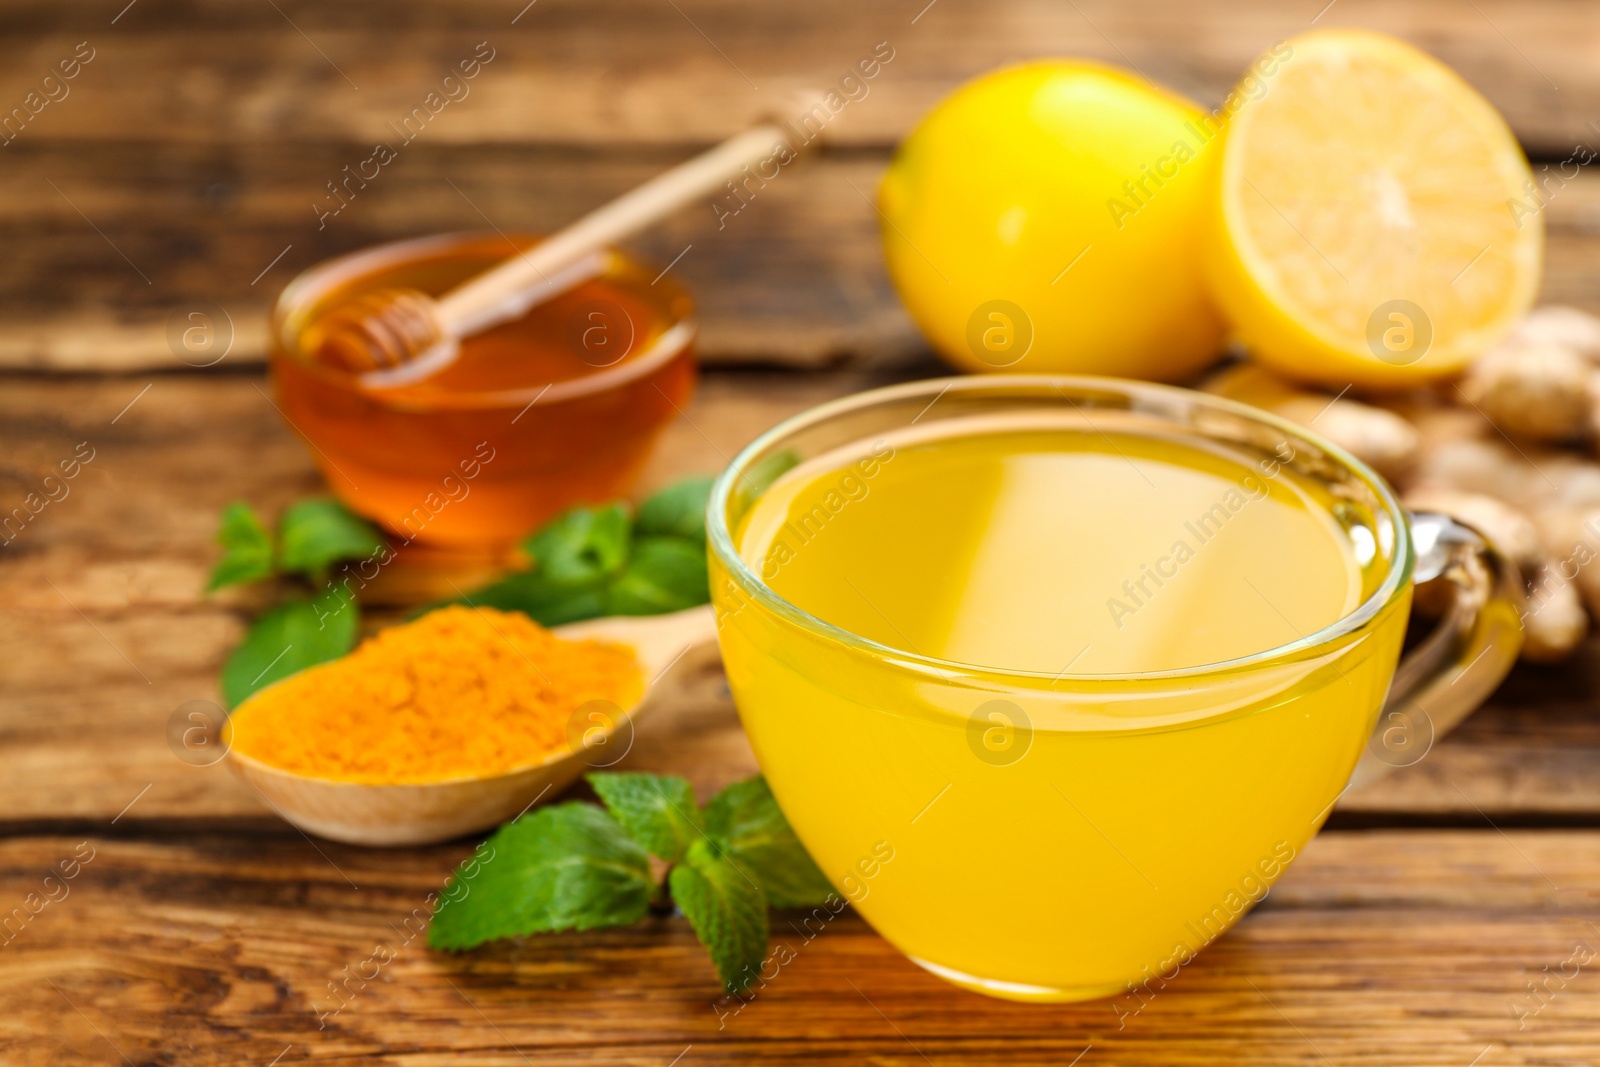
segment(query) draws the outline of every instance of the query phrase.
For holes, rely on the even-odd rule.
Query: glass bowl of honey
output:
[[[374,520],[406,544],[456,551],[502,550],[566,508],[626,496],[664,427],[681,412],[693,389],[695,325],[691,298],[670,279],[613,250],[599,275],[528,309],[521,317],[463,340],[457,360],[422,380],[382,387],[313,358],[307,332],[324,312],[355,296],[380,289],[410,288],[436,296],[539,241],[538,236],[463,233],[434,236],[382,245],[323,262],[298,276],[283,290],[272,317],[270,366],[280,412],[307,444],[333,492],[351,509]]]

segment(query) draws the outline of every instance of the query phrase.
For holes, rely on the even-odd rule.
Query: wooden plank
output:
[[[217,700],[216,670],[241,633],[253,601],[237,595],[203,596],[217,513],[231,499],[245,498],[271,515],[292,499],[324,490],[304,448],[281,423],[256,376],[216,372],[96,379],[6,377],[0,395],[0,511],[6,514],[84,441],[96,452],[63,499],[46,506],[0,554],[0,727],[9,773],[0,777],[0,827],[107,820],[139,796],[126,822],[273,825],[274,817],[221,767],[195,768],[177,759],[165,743],[166,720],[186,700]],[[1600,816],[1600,726],[1592,712],[1600,697],[1600,640],[1566,667],[1523,669],[1492,703],[1416,765],[1343,800],[1335,820],[1445,820],[1468,825],[1549,820],[1593,824]],[[644,481],[654,486],[686,473],[719,469],[740,446],[783,417],[830,398],[892,381],[896,373],[839,370],[824,374],[744,371],[708,374],[685,419],[671,426]],[[640,730],[638,763],[680,771],[707,788],[754,771],[747,745],[718,678],[705,676]]]
[[[656,917],[629,929],[534,939],[452,958],[428,952],[418,932],[431,893],[468,845],[398,852],[366,851],[288,838],[193,837],[167,843],[85,835],[12,839],[0,844],[0,902],[18,908],[62,859],[91,857],[0,950],[0,1045],[9,1063],[295,1063],[508,1064],[550,1062],[620,1065],[762,1062],[1016,1064],[1249,1064],[1500,1065],[1587,1062],[1600,1009],[1600,987],[1583,967],[1551,982],[1544,1006],[1520,1019],[1515,1006],[1533,1003],[1525,984],[1561,970],[1578,947],[1600,945],[1593,922],[1600,832],[1422,832],[1322,834],[1256,912],[1145,998],[1040,1007],[976,998],[921,972],[848,911],[807,940],[780,914],[773,934],[794,956],[738,1013],[719,994],[707,960],[684,919]]]
[[[323,185],[366,153],[349,146],[24,145],[19,141],[0,176],[0,237],[9,253],[0,264],[1,368],[92,370],[183,369],[168,340],[168,323],[198,306],[220,305],[237,331],[229,366],[264,359],[267,311],[293,273],[327,257],[386,240],[448,230],[549,231],[683,157],[681,150],[648,149],[622,157],[565,150],[528,150],[499,146],[410,148],[320,230],[314,205],[332,205]],[[844,358],[871,365],[902,365],[926,350],[884,272],[872,197],[886,162],[881,155],[835,154],[797,165],[759,192],[747,208],[721,225],[710,203],[684,212],[635,243],[638,253],[673,270],[695,293],[700,309],[702,357],[709,363],[773,362],[814,366]],[[1545,300],[1600,309],[1600,179],[1585,171],[1550,197]]]
[[[266,321],[272,300],[295,273],[328,257],[388,240],[450,230],[549,232],[681,159],[684,153],[652,149],[622,159],[556,150],[418,146],[394,162],[322,225],[316,212],[338,204],[324,185],[371,151],[347,146],[212,148],[134,145],[19,146],[0,175],[0,237],[10,252],[0,267],[0,312],[11,326],[0,339],[0,367],[81,370],[184,369],[169,340],[168,324],[198,306],[221,306],[236,331],[227,364],[259,362],[265,357]],[[902,311],[881,264],[872,204],[882,160],[849,158],[817,162],[780,175],[747,208],[721,226],[710,202],[681,213],[634,244],[639,254],[680,276],[696,296],[702,332],[698,349],[706,361],[822,363],[846,354],[891,363],[921,349],[920,339]]]
[[[1592,638],[1568,662],[1554,667],[1521,666],[1489,703],[1413,765],[1392,772],[1386,779],[1344,796],[1336,812],[1336,821],[1385,823],[1408,818],[1435,820],[1441,816],[1468,826],[1546,824],[1593,820],[1597,796],[1590,785],[1600,764],[1600,751],[1596,750],[1595,709],[1600,700],[1600,638]]]
[[[165,741],[167,718],[187,700],[218,700],[215,672],[240,636],[253,601],[230,594],[208,599],[201,590],[213,558],[216,515],[228,501],[243,498],[272,515],[291,499],[324,490],[304,448],[282,424],[261,381],[254,376],[198,375],[119,379],[10,379],[0,394],[0,514],[8,514],[85,441],[94,454],[58,502],[49,503],[0,550],[10,556],[0,573],[0,698],[0,740],[10,756],[19,805],[0,807],[0,823],[110,817],[142,793],[130,820],[242,818],[271,822],[265,808],[220,766],[197,768],[177,760]],[[663,441],[642,484],[652,487],[686,474],[719,470],[739,447],[781,418],[843,393],[884,383],[885,377],[842,372],[819,378],[757,373],[712,376]],[[754,768],[719,679],[706,679],[641,731],[638,751],[655,756],[659,729],[674,732],[673,758],[702,783],[717,784]]]
[[[642,0],[543,0],[534,7],[488,0],[451,5],[448,16],[421,0],[320,5],[304,0],[261,6],[213,0],[143,0],[114,23],[13,2],[0,11],[0,101],[16,106],[52,66],[87,38],[97,53],[60,102],[49,104],[22,132],[30,140],[79,139],[215,140],[330,140],[364,144],[382,138],[484,40],[495,57],[428,129],[428,138],[450,143],[703,143],[723,138],[800,85],[833,85],[883,40],[895,53],[839,132],[850,144],[890,145],[954,85],[1001,64],[1041,56],[1080,55],[1135,68],[1210,106],[1220,101],[1248,62],[1274,42],[1316,26],[1358,25],[1398,34],[1450,62],[1505,112],[1513,128],[1535,151],[1561,158],[1596,136],[1587,104],[1600,90],[1592,55],[1600,30],[1600,12],[1565,0],[1484,0],[1465,6],[1442,0],[1346,0],[1325,9],[1260,0],[1053,3],[1049,0],[901,0],[889,5],[834,0],[754,10],[739,0],[685,0],[671,5]]]

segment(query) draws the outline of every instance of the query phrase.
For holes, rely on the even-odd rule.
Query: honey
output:
[[[377,387],[313,359],[305,343],[308,328],[327,310],[359,293],[409,287],[437,296],[538,240],[530,235],[450,235],[386,245],[326,262],[295,279],[281,295],[273,321],[272,375],[280,412],[310,448],[332,491],[351,507],[396,535],[400,543],[469,550],[504,548],[568,507],[626,496],[662,430],[686,405],[694,384],[692,304],[680,287],[616,252],[602,274],[534,307],[521,317],[464,340],[455,362],[426,378],[403,386]]]

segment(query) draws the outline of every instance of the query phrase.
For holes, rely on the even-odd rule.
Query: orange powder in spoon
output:
[[[562,640],[524,615],[485,608],[448,607],[380,633],[343,658],[302,671],[249,697],[229,718],[229,736],[235,752],[304,776],[367,783],[419,783],[499,774],[537,762],[569,747],[569,724],[576,710],[592,701],[604,701],[622,710],[633,706],[644,692],[641,671],[633,649],[604,642]]]

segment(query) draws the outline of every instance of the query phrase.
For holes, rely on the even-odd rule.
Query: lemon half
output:
[[[1286,374],[1328,386],[1401,387],[1452,373],[1499,340],[1531,306],[1540,283],[1544,220],[1527,161],[1507,125],[1484,98],[1446,66],[1400,41],[1364,30],[1319,30],[1276,46],[1271,75],[1259,77],[1257,64],[1229,100],[1241,100],[1222,141],[1214,237],[1208,247],[1207,275],[1214,297],[1253,356]]]

